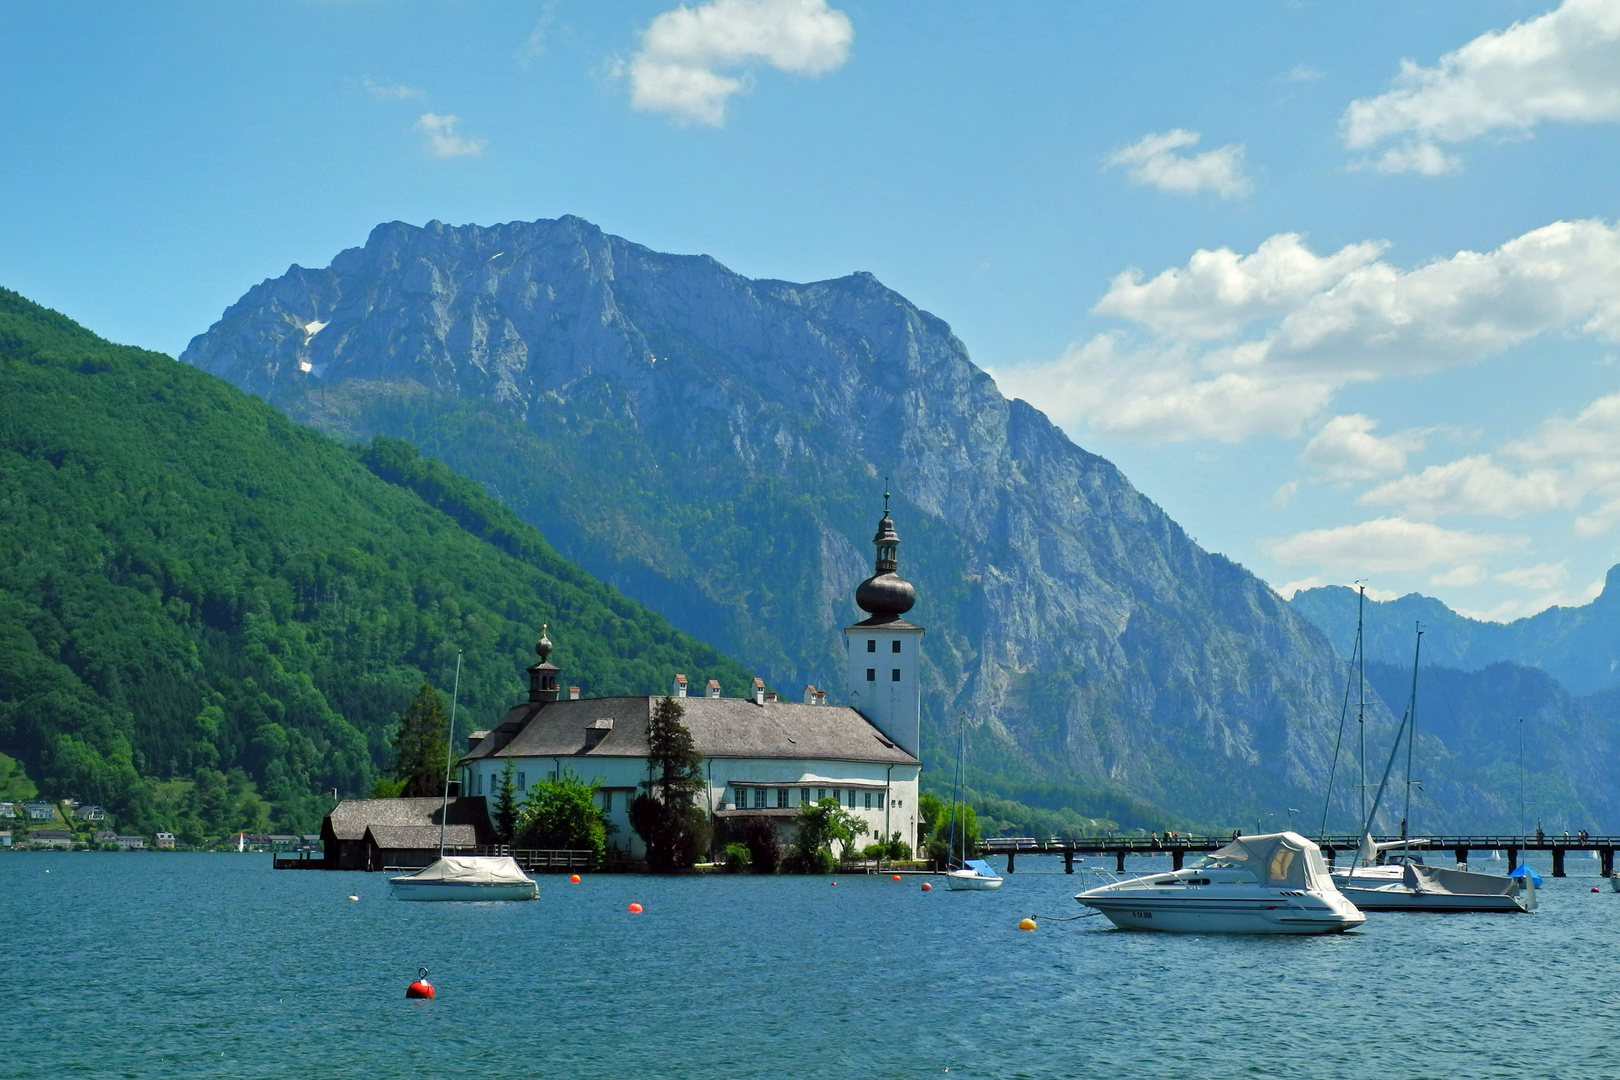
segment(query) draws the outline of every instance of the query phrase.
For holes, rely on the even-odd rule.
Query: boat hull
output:
[[[538,884],[532,881],[526,883],[476,884],[453,882],[437,882],[433,883],[413,882],[406,879],[394,879],[391,883],[393,897],[398,900],[411,901],[446,901],[477,902],[533,900],[538,898]]]
[[[1352,914],[1329,909],[1293,905],[1280,898],[1239,899],[1235,898],[1163,899],[1147,896],[1129,898],[1077,898],[1082,904],[1096,909],[1120,929],[1179,933],[1316,935],[1347,932],[1360,926],[1366,920],[1359,911]]]
[[[997,889],[1001,886],[1003,879],[996,877],[986,877],[969,872],[961,871],[946,874],[947,889],[954,891],[985,891]]]
[[[1517,895],[1483,895],[1422,893],[1404,888],[1362,888],[1340,885],[1340,891],[1360,910],[1370,912],[1489,913],[1524,913],[1528,910],[1523,900]]]

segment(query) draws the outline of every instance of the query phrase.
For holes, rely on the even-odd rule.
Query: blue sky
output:
[[[1249,5],[851,3],[838,0],[582,3],[62,4],[11,0],[0,12],[0,282],[113,338],[176,354],[251,285],[296,263],[319,267],[385,220],[489,223],[573,213],[658,250],[707,253],[744,274],[810,281],[864,269],[947,321],[1007,392],[1040,405],[1081,444],[1110,458],[1208,547],[1233,556],[1279,587],[1365,578],[1377,592],[1425,591],[1469,612],[1503,619],[1586,598],[1620,554],[1620,8],[1593,0]]]

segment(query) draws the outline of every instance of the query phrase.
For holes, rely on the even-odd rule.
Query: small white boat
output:
[[[390,879],[394,899],[417,901],[505,901],[532,900],[538,897],[538,884],[526,875],[512,857],[442,856],[429,866],[415,873]]]
[[[1003,880],[985,860],[968,860],[961,869],[951,871],[946,874],[947,888],[953,891],[974,890],[994,890],[1001,886]]]
[[[1533,910],[1536,902],[1534,886],[1524,879],[1430,866],[1414,862],[1368,866],[1333,873],[1334,880],[1340,891],[1363,911],[1380,912],[1391,911],[1469,913],[1519,913]]]
[[[1608,882],[1612,891],[1620,893],[1620,874],[1609,876]]]
[[[1079,894],[1076,900],[1108,917],[1118,928],[1187,933],[1295,934],[1339,933],[1362,925],[1366,916],[1335,887],[1317,844],[1296,833],[1286,832],[1238,838],[1187,869],[1125,880]]]

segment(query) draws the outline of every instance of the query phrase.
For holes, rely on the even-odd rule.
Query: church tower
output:
[[[897,547],[900,540],[888,511],[888,495],[886,491],[884,513],[873,542],[876,550],[875,573],[858,586],[855,601],[870,617],[845,629],[848,664],[848,701],[901,749],[920,758],[920,647],[924,629],[901,618],[914,606],[916,595],[913,586],[897,575]]]

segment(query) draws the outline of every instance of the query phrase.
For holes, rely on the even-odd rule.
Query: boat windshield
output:
[[[1192,865],[1200,872],[1215,869],[1241,871],[1250,878],[1257,878],[1255,871],[1243,861],[1225,856],[1204,856]]]

